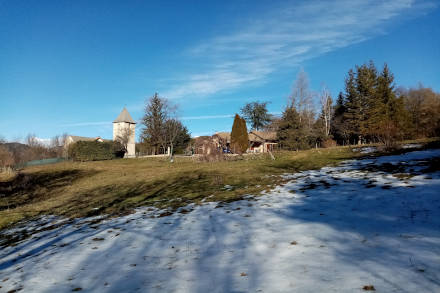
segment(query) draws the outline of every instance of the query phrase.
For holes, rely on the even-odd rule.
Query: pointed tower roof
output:
[[[119,115],[113,122],[113,123],[124,122],[135,124],[137,123],[134,121],[129,113],[125,107],[124,107],[120,114]]]

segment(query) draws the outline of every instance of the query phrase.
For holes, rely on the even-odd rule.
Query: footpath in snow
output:
[[[124,217],[93,223],[86,219],[61,224],[64,220],[49,217],[27,225],[25,229],[34,230],[33,236],[15,246],[2,247],[0,254],[0,293],[18,289],[22,292],[255,292],[363,292],[374,287],[377,292],[440,292],[440,172],[433,162],[439,162],[440,150],[410,152],[403,155],[348,161],[339,166],[284,176],[290,181],[266,194],[227,204],[210,203],[200,206],[191,206],[170,216],[156,217],[161,211],[146,208]],[[17,233],[18,228],[1,233]],[[56,228],[44,229],[59,223]]]

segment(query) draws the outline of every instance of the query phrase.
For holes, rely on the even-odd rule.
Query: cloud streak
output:
[[[224,115],[207,115],[197,116],[193,116],[183,117],[179,119],[181,120],[204,120],[215,119],[234,118],[235,114],[226,114]],[[269,112],[270,115],[278,116],[282,113],[280,112]]]
[[[76,127],[93,126],[111,125],[112,125],[112,122],[110,121],[102,121],[98,122],[85,122],[73,123],[61,124],[58,126],[69,127]]]
[[[197,116],[193,116],[183,117],[179,120],[200,120],[215,119],[232,118],[235,116],[231,114],[227,114],[225,115],[213,115]]]
[[[290,2],[284,6],[276,8],[262,15],[255,16],[256,20],[245,25],[238,31],[213,38],[189,50],[189,55],[196,60],[206,65],[207,70],[200,72],[185,73],[185,78],[177,78],[178,85],[164,92],[165,97],[173,98],[181,98],[192,95],[201,96],[209,96],[226,90],[230,90],[251,84],[263,84],[271,74],[285,67],[296,67],[302,62],[329,52],[361,42],[386,33],[388,28],[396,21],[420,15],[438,6],[433,2],[409,0],[379,1],[374,0],[366,1],[338,0],[340,1],[320,1]]]

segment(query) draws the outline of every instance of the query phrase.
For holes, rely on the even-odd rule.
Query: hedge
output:
[[[68,157],[76,161],[88,161],[109,160],[120,157],[123,157],[124,153],[123,147],[120,143],[116,142],[83,141],[82,141],[79,141],[69,146],[68,153]]]

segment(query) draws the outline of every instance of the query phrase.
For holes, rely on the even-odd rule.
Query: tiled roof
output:
[[[272,131],[251,131],[249,134],[249,140],[252,141],[261,141],[259,142],[268,141],[273,141],[277,140],[277,136],[276,132]]]

